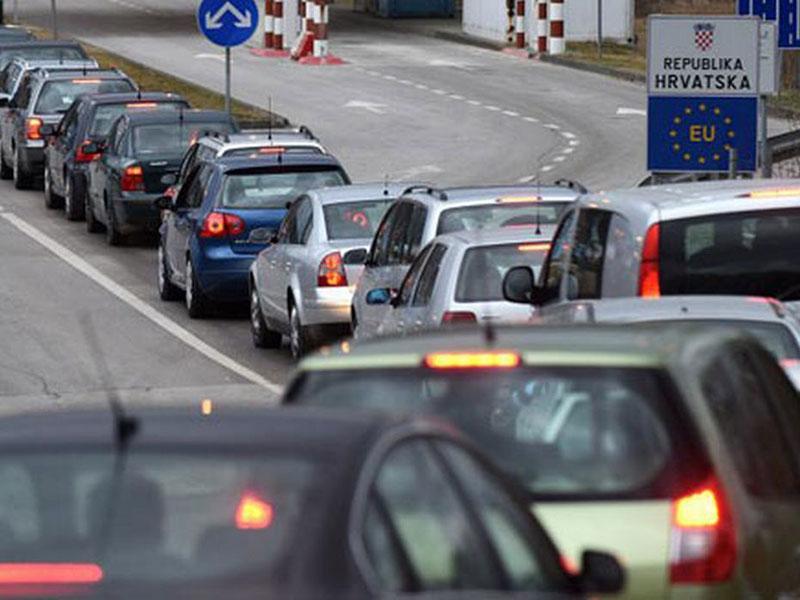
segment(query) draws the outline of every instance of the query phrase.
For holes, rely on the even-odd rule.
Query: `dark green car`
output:
[[[284,403],[430,413],[448,419],[467,432],[493,460],[527,487],[534,512],[573,563],[585,547],[607,548],[616,554],[628,571],[627,598],[720,598],[792,596],[800,591],[800,407],[796,393],[774,358],[751,337],[732,330],[672,327],[510,328],[486,332],[471,330],[414,336],[331,348],[302,362],[284,397]]]

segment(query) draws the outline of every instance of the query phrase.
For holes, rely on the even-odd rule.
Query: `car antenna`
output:
[[[536,224],[535,235],[542,235],[541,224],[541,161],[541,157],[539,157],[537,164],[537,176],[536,174],[537,189],[536,196],[537,194],[536,207]]]
[[[273,138],[272,132],[273,124],[273,120],[274,116],[272,110],[272,97],[271,94],[268,98],[269,125],[268,126],[268,139],[271,143]]]
[[[137,100],[142,100],[142,94],[141,87],[137,87]]]
[[[491,321],[487,321],[483,328],[484,339],[488,347],[492,347],[495,345],[496,341],[497,334],[495,326]]]
[[[390,195],[389,186],[389,176],[390,175],[386,174],[384,180],[384,189],[383,193],[386,198]]]

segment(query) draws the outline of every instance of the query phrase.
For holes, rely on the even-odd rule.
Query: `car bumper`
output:
[[[28,171],[43,171],[44,161],[44,145],[32,145],[30,143],[23,146],[19,147],[21,159]]]
[[[126,234],[138,231],[156,232],[161,224],[161,212],[155,205],[155,201],[160,194],[126,194],[114,201],[114,207],[117,227],[121,233]]]
[[[251,266],[257,255],[238,255],[226,248],[220,246],[193,254],[200,257],[194,261],[195,270],[203,293],[212,300],[220,302],[246,302],[249,297],[249,275]]]
[[[312,293],[304,298],[303,305],[303,322],[308,325],[349,325],[351,320],[351,304],[355,288],[351,286],[340,288],[315,288]]]

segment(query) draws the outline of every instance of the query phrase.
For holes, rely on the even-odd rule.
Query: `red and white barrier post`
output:
[[[314,33],[314,8],[312,0],[302,0],[305,6],[304,11],[304,21],[303,32],[309,32]]]
[[[550,0],[550,29],[549,52],[552,55],[564,54],[566,47],[564,33],[564,0]]]
[[[270,50],[273,46],[274,40],[274,29],[273,0],[265,0],[265,7],[264,28],[265,32],[264,37],[264,47]]]
[[[322,58],[328,56],[328,32],[329,10],[327,4],[327,0],[315,0],[314,5],[313,25],[314,29],[314,40],[313,55],[318,58]]]
[[[520,49],[525,48],[525,0],[517,0],[516,3],[515,30],[516,35],[515,46]]]
[[[274,0],[273,5],[273,48],[277,50],[284,50],[284,23],[283,0]]]
[[[548,11],[547,0],[538,0],[537,13],[537,52],[541,54],[546,54],[548,47]]]

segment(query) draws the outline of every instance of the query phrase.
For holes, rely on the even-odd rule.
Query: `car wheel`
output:
[[[290,346],[293,357],[298,360],[314,349],[314,345],[310,329],[301,323],[299,312],[292,301],[290,305],[289,315],[290,327]]]
[[[13,175],[13,170],[11,166],[9,166],[6,160],[5,155],[2,149],[2,144],[0,144],[0,179],[4,180],[8,180],[12,179]]]
[[[163,247],[163,243],[160,243],[158,249],[158,271],[157,280],[160,299],[166,301],[174,301],[180,299],[181,294],[181,290],[172,283],[166,258],[166,254]]]
[[[82,184],[74,173],[68,173],[65,177],[64,204],[66,218],[71,221],[82,221],[85,217],[85,202],[84,200],[85,192]]]
[[[208,302],[200,288],[192,262],[191,257],[187,258],[185,277],[186,281],[185,290],[185,302],[189,316],[194,319],[201,318],[206,315],[208,307]]]
[[[13,182],[16,189],[20,190],[29,189],[31,186],[31,177],[29,172],[27,171],[22,163],[21,153],[19,147],[17,147],[14,152],[13,163]]]
[[[270,330],[265,321],[260,305],[260,301],[257,289],[251,285],[250,300],[250,320],[252,339],[255,347],[260,348],[268,348],[275,349],[280,347],[282,340],[281,334]]]
[[[123,240],[123,236],[119,231],[115,222],[115,216],[112,204],[107,201],[106,206],[107,223],[106,224],[106,238],[109,245],[113,246],[117,246],[121,244]]]
[[[94,213],[90,197],[87,192],[85,195],[85,206],[84,211],[85,215],[87,232],[92,233],[98,233],[102,231],[102,225],[97,220]]]
[[[56,209],[62,207],[63,198],[54,193],[52,187],[52,182],[51,173],[48,165],[45,163],[44,170],[44,199],[46,208],[51,209]]]

